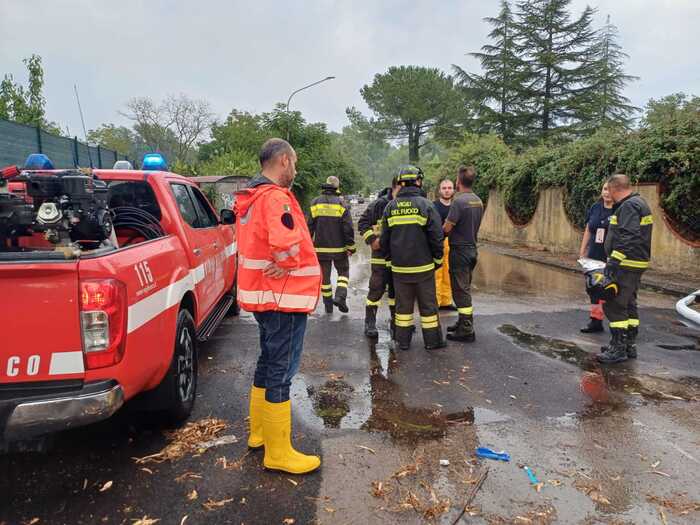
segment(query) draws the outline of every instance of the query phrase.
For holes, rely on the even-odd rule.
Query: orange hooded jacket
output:
[[[304,215],[296,199],[290,190],[276,185],[264,176],[260,175],[253,179],[248,187],[236,193],[235,210],[239,260],[238,265],[237,297],[241,307],[251,312],[274,311],[309,313],[315,310],[320,293],[321,271]],[[263,269],[273,262],[289,271],[285,276],[275,279],[263,275]]]

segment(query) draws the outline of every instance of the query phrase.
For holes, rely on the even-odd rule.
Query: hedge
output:
[[[447,176],[454,176],[459,165],[474,165],[478,175],[475,191],[486,202],[490,188],[502,191],[508,213],[516,224],[525,224],[531,219],[536,209],[539,190],[549,187],[562,187],[566,190],[565,209],[572,223],[583,228],[586,211],[598,197],[604,180],[613,173],[624,172],[631,176],[634,182],[658,182],[662,188],[661,206],[682,235],[693,241],[700,240],[700,100],[696,97],[688,100],[682,95],[673,95],[659,101],[650,101],[648,112],[637,130],[602,130],[589,137],[566,144],[554,146],[538,146],[517,154],[494,135],[468,135],[458,144],[451,147],[445,160],[430,170],[429,176],[436,181]]]

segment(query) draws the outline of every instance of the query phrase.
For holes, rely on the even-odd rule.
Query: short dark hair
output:
[[[271,138],[266,141],[261,148],[259,155],[259,159],[261,167],[264,168],[274,159],[283,154],[291,155],[294,151],[291,145],[285,140],[278,138]]]
[[[468,188],[472,188],[476,178],[476,169],[472,166],[461,166],[458,171],[458,180],[461,186]]]
[[[394,176],[392,179],[391,184],[392,188],[399,186],[399,183],[398,176]]]
[[[609,187],[617,189],[625,190],[629,189],[631,185],[630,178],[626,174],[618,173],[610,176],[607,180]]]
[[[438,187],[444,182],[450,182],[453,186],[454,188],[454,182],[451,178],[447,177],[445,177],[439,181]]]

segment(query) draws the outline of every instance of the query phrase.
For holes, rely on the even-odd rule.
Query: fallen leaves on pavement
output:
[[[198,499],[198,493],[194,488],[189,494],[188,492],[187,499],[190,501],[194,501],[194,500]]]
[[[593,501],[600,504],[607,505],[611,504],[610,500],[602,493],[602,488],[601,484],[592,482],[588,482],[581,480],[579,480],[574,483],[574,487],[580,491],[584,493]]]
[[[133,521],[132,525],[153,525],[159,522],[160,520],[161,519],[154,518],[150,518],[146,515],[144,515],[141,519],[133,520]]]
[[[104,484],[99,490],[99,492],[104,492],[110,489],[113,485],[113,481],[110,480],[105,483]]]
[[[669,497],[661,497],[650,494],[647,495],[647,501],[668,509],[673,514],[679,516],[684,516],[689,514],[692,512],[700,512],[700,502],[690,500],[685,493],[679,493]]]
[[[220,500],[219,501],[215,501],[209,498],[206,502],[202,504],[207,510],[214,510],[220,508],[233,501],[233,498],[229,498]]]
[[[392,489],[391,485],[385,483],[380,481],[372,481],[372,495],[377,498],[381,498],[386,496],[391,493],[393,489]]]
[[[202,476],[196,473],[189,471],[188,471],[175,478],[175,482],[181,483],[187,480],[188,479],[202,479]]]
[[[190,422],[184,427],[168,433],[166,435],[170,442],[164,449],[157,453],[140,458],[134,458],[137,464],[154,463],[161,463],[165,461],[173,461],[181,458],[190,453],[198,452],[203,444],[213,441],[221,432],[227,428],[228,424],[223,420],[215,418],[206,418],[195,422]]]

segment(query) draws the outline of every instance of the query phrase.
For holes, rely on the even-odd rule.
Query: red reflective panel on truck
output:
[[[84,373],[84,367],[79,310],[77,262],[55,263],[25,263],[20,264],[0,265],[0,310],[2,318],[0,329],[0,382],[38,381],[63,378],[81,378]]]

